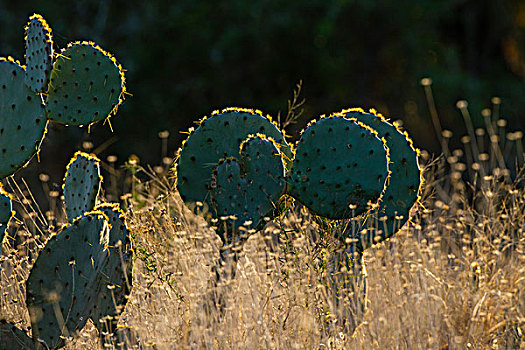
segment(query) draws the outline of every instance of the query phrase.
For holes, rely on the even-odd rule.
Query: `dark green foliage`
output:
[[[12,201],[10,196],[3,188],[0,183],[0,255],[2,250],[2,242],[10,220],[13,215],[12,208]]]
[[[380,220],[386,216],[385,224],[377,228],[381,231],[381,236],[373,237],[363,236],[359,237],[358,242],[359,249],[365,249],[373,244],[384,240],[391,236],[400,229],[409,218],[409,212],[412,207],[418,198],[418,191],[421,183],[420,170],[418,163],[418,156],[408,135],[402,132],[383,117],[372,113],[366,113],[361,110],[344,110],[339,115],[349,118],[354,118],[366,125],[372,128],[378,133],[378,137],[384,138],[390,151],[390,161],[389,168],[391,172],[388,185],[378,208],[378,216]]]
[[[40,96],[29,89],[24,82],[25,72],[23,68],[11,59],[0,58],[0,179],[12,174],[17,170],[25,165],[38,150],[46,131],[47,122],[43,105]]]
[[[289,163],[292,157],[291,150],[279,128],[260,113],[252,110],[231,108],[224,110],[220,113],[214,114],[209,118],[202,120],[198,128],[192,132],[179,151],[179,157],[177,163],[177,188],[183,200],[190,208],[195,208],[196,202],[201,202],[206,206],[205,211],[210,209],[210,195],[212,172],[218,165],[221,159],[238,155],[241,144],[250,134],[260,133],[272,138],[278,146],[285,162]]]
[[[66,211],[69,222],[89,211],[93,210],[95,206],[97,197],[100,190],[102,179],[99,166],[99,159],[83,152],[77,151],[68,164],[63,186]]]
[[[53,55],[53,44],[51,30],[42,16],[36,14],[30,17],[30,21],[26,27],[26,50],[25,54],[26,60],[26,70],[25,83],[33,92],[46,92],[49,81],[51,70]]]
[[[23,331],[12,324],[7,322],[4,320],[0,320],[0,350],[30,350],[37,349],[35,342]]]
[[[239,228],[243,226],[245,230],[260,229],[265,223],[264,219],[275,207],[285,188],[284,172],[285,172],[283,161],[278,146],[271,140],[262,135],[258,135],[250,138],[242,143],[239,159],[231,158],[221,161],[213,173],[213,184],[211,189],[212,207],[216,218],[224,217],[218,221],[218,232],[225,243],[232,241]],[[231,216],[235,219],[225,218]]]
[[[312,123],[302,134],[296,148],[296,154],[288,182],[288,193],[297,199],[309,209],[318,215],[334,219],[349,218],[362,213],[369,209],[369,203],[377,203],[381,196],[388,176],[388,150],[382,140],[378,138],[372,130],[352,120],[337,116],[332,116]]]
[[[101,275],[107,265],[109,236],[110,227],[106,216],[100,212],[87,213],[48,240],[34,264],[26,284],[26,301],[31,319],[33,340],[40,338],[51,348],[58,348],[65,344],[63,337],[73,337],[83,328],[90,315],[99,307],[97,303],[99,294],[106,291]]]
[[[101,293],[97,297],[97,303],[98,307],[94,309],[90,317],[93,321],[95,326],[99,329],[99,333],[106,332],[110,329],[114,332],[116,328],[118,317],[122,312],[131,290],[132,282],[132,253],[131,242],[128,228],[125,221],[125,217],[118,204],[103,203],[95,207],[95,211],[101,211],[108,217],[111,228],[109,233],[108,258],[108,262],[101,277],[103,286]]]
[[[108,118],[111,113],[116,113],[118,106],[122,101],[122,95],[124,91],[124,78],[121,68],[116,63],[115,59],[92,42],[78,42],[69,44],[67,48],[62,51],[53,65],[48,92],[46,109],[50,120],[61,123],[75,125],[88,125]]]

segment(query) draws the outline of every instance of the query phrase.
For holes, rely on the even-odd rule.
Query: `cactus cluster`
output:
[[[33,265],[26,283],[26,302],[31,320],[33,345],[28,348],[37,348],[37,344],[45,344],[44,348],[56,349],[65,345],[66,340],[75,336],[84,326],[88,319],[92,319],[100,334],[116,328],[118,317],[126,303],[132,283],[132,252],[130,235],[123,212],[117,203],[96,203],[101,180],[98,174],[99,161],[95,156],[77,151],[67,167],[64,183],[65,205],[69,221],[59,232],[50,236]],[[25,342],[29,341],[22,331],[3,321],[0,336],[2,341],[16,337]]]
[[[26,67],[11,57],[0,58],[0,179],[9,176],[27,164],[38,151],[45,135],[48,121],[78,126],[89,125],[108,118],[117,111],[124,98],[126,89],[123,70],[114,57],[92,42],[72,42],[58,53],[54,53],[52,31],[42,16],[36,14],[31,16],[26,28],[26,49],[25,53]]]
[[[12,57],[0,58],[0,179],[10,176],[27,164],[34,155],[38,153],[50,121],[78,126],[89,125],[108,118],[116,113],[124,98],[126,90],[123,69],[112,55],[91,42],[72,42],[59,52],[55,54],[51,28],[41,15],[35,14],[30,17],[25,30],[25,52],[26,66],[22,65]],[[69,216],[72,220],[86,210],[71,204]],[[91,190],[91,195],[76,193],[66,194],[66,196],[80,195],[88,201],[94,198]],[[6,229],[2,226],[2,233]],[[72,189],[76,186],[67,186]],[[73,191],[83,190],[79,188]]]
[[[177,188],[184,202],[193,210],[203,212],[210,221],[214,218],[231,216],[237,218],[226,225],[218,224],[218,233],[225,241],[233,229],[245,225],[249,228],[260,228],[263,219],[273,208],[273,204],[284,191],[284,169],[291,165],[292,151],[278,127],[272,120],[256,110],[237,108],[230,108],[214,112],[210,118],[200,119],[198,128],[190,131],[190,137],[184,142],[178,153],[177,168]],[[226,235],[224,229],[231,229]],[[261,164],[257,164],[261,158]]]
[[[408,219],[409,210],[417,200],[421,179],[416,150],[407,134],[372,109],[369,114],[361,109],[349,109],[312,121],[302,132],[294,147],[289,146],[284,135],[269,117],[264,117],[261,112],[247,109],[228,108],[200,121],[197,129],[191,129],[187,139],[179,150],[176,165],[176,186],[186,206],[201,214],[213,225],[224,244],[220,251],[220,266],[235,260],[238,249],[229,249],[233,245],[239,247],[249,234],[259,229],[278,212],[281,204],[287,202],[285,194],[293,198],[309,209],[319,223],[352,228],[351,232],[343,232],[337,237],[346,245],[332,256],[331,273],[336,306],[347,297],[351,299],[349,312],[338,309],[341,318],[345,318],[346,330],[351,333],[360,322],[366,307],[366,269],[363,258],[363,250],[393,235]],[[359,216],[358,225],[339,225],[339,220],[351,219]],[[220,268],[215,267],[217,280],[221,279]],[[378,218],[384,223],[382,228],[377,225],[378,220],[369,218]],[[235,266],[229,266],[233,271],[225,277],[234,276]],[[231,251],[234,259],[227,259]],[[341,267],[347,272],[342,274]]]
[[[261,112],[247,109],[229,108],[202,120],[197,128],[190,130],[189,136],[179,151],[176,166],[178,190],[187,206],[194,209],[202,205],[199,209],[211,223],[215,224],[221,237],[226,240],[225,229],[229,229],[230,235],[241,227],[245,229],[259,229],[265,224],[264,217],[271,217],[281,195],[288,194],[304,205],[315,215],[335,220],[352,218],[361,215],[365,218],[374,209],[385,225],[379,236],[371,233],[363,226],[363,234],[352,238],[342,235],[340,239],[354,238],[360,251],[394,234],[408,218],[408,212],[417,199],[421,179],[416,152],[408,135],[372,109],[369,114],[361,109],[349,109],[312,121],[301,133],[300,138],[292,151],[283,134],[269,117],[264,117]]]
[[[0,57],[0,179],[10,176],[29,162],[39,151],[50,121],[69,125],[86,126],[108,118],[116,113],[124,99],[126,91],[123,69],[113,56],[92,42],[72,42],[59,52],[55,54],[51,28],[41,15],[35,14],[30,17],[25,29],[26,67],[11,57]],[[86,210],[71,204],[69,216],[72,220]],[[93,200],[92,190],[90,195],[71,193],[71,195],[81,195],[85,201]]]
[[[124,214],[117,204],[103,203],[97,204],[101,183],[99,160],[93,155],[77,152],[68,164],[63,186],[65,206],[68,222],[58,233],[51,235],[37,257],[26,282],[26,301],[31,321],[31,338],[24,332],[4,320],[0,321],[0,349],[39,348],[55,349],[64,346],[66,341],[77,334],[90,317],[101,334],[115,328],[118,317],[126,303],[132,282],[132,256],[131,241]],[[51,29],[41,15],[32,15],[26,28],[26,66],[21,65],[11,57],[0,59],[0,179],[9,176],[25,165],[38,152],[50,121],[78,126],[89,125],[108,118],[116,112],[124,97],[125,90],[123,70],[114,57],[91,42],[72,42],[58,54],[54,53]],[[0,185],[0,245],[6,231],[9,220],[14,215],[10,196]]]

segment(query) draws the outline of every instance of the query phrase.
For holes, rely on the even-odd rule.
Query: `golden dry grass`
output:
[[[434,164],[430,164],[421,202],[412,211],[412,220],[393,238],[366,251],[364,256],[368,273],[368,311],[363,315],[352,315],[351,298],[338,303],[335,294],[331,265],[338,242],[321,232],[307,212],[297,207],[267,225],[265,230],[251,236],[238,254],[235,277],[215,285],[213,267],[218,261],[220,240],[201,218],[187,211],[176,193],[167,192],[166,178],[158,177],[146,183],[136,183],[134,196],[127,196],[129,221],[135,236],[134,287],[119,324],[119,331],[126,347],[149,349],[500,349],[524,348],[525,314],[525,192],[522,181],[506,185],[499,176],[488,176],[476,182],[474,191],[469,194],[468,184],[446,178],[446,187]],[[29,318],[25,303],[25,283],[31,264],[49,231],[42,231],[41,215],[30,200],[25,200],[25,218],[11,227],[11,235],[18,234],[16,250],[11,239],[4,246],[0,284],[2,317],[24,329],[29,327]],[[67,345],[65,349],[96,349],[100,348],[97,330],[89,322],[80,337]],[[354,333],[348,332],[348,322],[357,317],[363,321]],[[445,186],[449,201],[437,200]],[[220,299],[225,308],[219,311],[213,304]]]

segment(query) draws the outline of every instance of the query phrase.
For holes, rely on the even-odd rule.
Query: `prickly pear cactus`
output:
[[[330,116],[310,124],[303,132],[297,144],[295,157],[288,181],[288,193],[305,205],[310,210],[318,215],[333,219],[349,218],[367,211],[370,203],[376,203],[381,198],[389,172],[388,163],[388,149],[384,140],[380,139],[372,129],[358,122],[354,119],[349,119],[338,116]]]
[[[0,58],[0,179],[12,174],[17,170],[25,165],[38,150],[46,131],[47,122],[41,97],[29,89],[25,83],[25,69],[11,58]]]
[[[102,283],[105,288],[104,292],[98,295],[96,302],[98,306],[91,315],[91,319],[99,330],[99,333],[108,331],[106,328],[111,328],[114,332],[118,320],[118,316],[123,310],[131,290],[132,282],[132,249],[131,245],[130,234],[125,220],[125,216],[118,204],[112,203],[103,203],[95,207],[95,210],[103,212],[108,217],[111,228],[109,233],[108,258],[108,262],[102,275]]]
[[[35,14],[29,18],[29,22],[26,27],[26,34],[25,38],[26,44],[26,68],[25,83],[33,92],[46,92],[50,76],[53,57],[53,43],[51,30],[44,18],[41,15]]]
[[[234,108],[228,108],[219,112],[214,112],[210,118],[205,118],[199,122],[198,129],[190,130],[190,134],[180,150],[176,165],[177,177],[176,186],[183,200],[188,207],[195,210],[195,204],[199,202],[205,205],[204,211],[211,211],[210,195],[212,175],[213,170],[218,166],[221,159],[238,156],[241,144],[249,135],[259,133],[272,138],[280,151],[286,166],[289,166],[292,156],[292,152],[281,131],[269,118],[263,116],[261,112],[248,109]]]
[[[0,255],[2,250],[2,244],[5,233],[7,229],[8,224],[13,215],[12,206],[12,201],[10,196],[3,188],[0,183]]]
[[[97,196],[100,190],[102,179],[99,166],[99,158],[80,151],[77,151],[68,164],[63,186],[66,211],[68,219],[71,223],[76,218],[91,210],[95,207]]]
[[[105,288],[101,275],[107,263],[110,225],[107,217],[101,212],[90,212],[79,218],[47,241],[34,264],[26,283],[26,301],[31,320],[33,340],[41,339],[51,348],[58,348],[65,344],[64,338],[74,337],[84,326],[87,320],[99,306],[97,302],[99,296]]]
[[[391,174],[387,188],[379,205],[378,212],[379,218],[386,216],[385,224],[377,228],[381,231],[381,237],[361,237],[358,243],[363,245],[360,249],[365,249],[373,244],[386,239],[398,231],[409,218],[409,211],[417,200],[418,196],[418,192],[421,182],[420,169],[418,163],[418,155],[408,134],[403,132],[396,126],[390,123],[382,116],[373,111],[366,113],[360,109],[349,109],[338,113],[345,118],[354,118],[375,130],[380,138],[384,138],[390,151],[390,166]]]
[[[31,349],[36,349],[36,343],[23,331],[12,324],[7,322],[4,320],[0,320],[0,350],[10,350]]]
[[[115,58],[92,42],[75,42],[70,44],[60,54],[53,65],[47,97],[47,110],[49,119],[59,123],[75,125],[88,125],[103,120],[116,113],[118,106],[122,103],[125,91],[124,76],[121,66],[117,64]]]
[[[285,168],[277,143],[263,135],[251,136],[241,144],[239,159],[229,158],[221,161],[213,173],[213,183],[211,191],[212,206],[217,218],[224,217],[230,218],[218,221],[218,232],[225,243],[232,241],[240,226],[247,230],[260,228],[265,224],[264,219],[275,207],[285,188]]]

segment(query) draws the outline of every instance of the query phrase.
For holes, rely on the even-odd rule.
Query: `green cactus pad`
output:
[[[91,318],[99,331],[106,331],[104,325],[107,321],[115,327],[118,317],[127,301],[132,283],[132,251],[130,237],[124,214],[121,210],[118,204],[103,203],[95,207],[95,210],[103,212],[108,217],[111,228],[109,235],[109,240],[108,251],[109,249],[108,263],[102,276],[102,282],[105,287],[105,292],[100,294],[97,301],[98,308],[92,312]]]
[[[26,284],[26,301],[30,316],[34,340],[41,339],[51,348],[57,348],[64,345],[64,338],[73,337],[83,328],[87,320],[97,307],[97,299],[104,289],[100,273],[105,269],[108,255],[109,229],[108,218],[101,212],[90,212],[79,218],[56,235],[51,237],[45,244],[32,268]]]
[[[44,18],[41,15],[35,14],[28,19],[30,20],[26,27],[26,50],[25,54],[26,58],[26,67],[25,83],[33,92],[46,92],[49,81],[51,71],[53,55],[53,44],[51,30]]]
[[[348,119],[337,116],[331,116],[312,123],[303,131],[300,139],[297,144],[295,157],[288,181],[288,193],[297,199],[315,214],[333,219],[339,219],[348,218],[365,212],[369,207],[369,203],[376,203],[380,199],[389,173],[388,164],[388,149],[383,140],[377,137],[374,131],[353,119]]]
[[[36,345],[34,341],[23,331],[12,324],[7,322],[4,320],[0,320],[0,350],[9,350],[32,349],[36,349]]]
[[[89,125],[109,117],[111,113],[115,114],[123,99],[125,88],[123,71],[112,56],[91,42],[76,42],[70,44],[60,54],[53,65],[51,74],[46,107],[49,119],[59,123],[75,125]]]
[[[210,118],[204,118],[196,130],[192,131],[180,150],[177,162],[177,188],[183,200],[188,207],[195,208],[195,203],[200,202],[209,208],[210,200],[210,188],[213,169],[217,167],[220,160],[232,156],[237,158],[242,141],[252,134],[260,133],[272,138],[278,146],[283,157],[286,167],[291,163],[292,152],[283,134],[270,118],[264,117],[261,112],[248,109],[228,108],[219,112],[214,112]]]
[[[402,227],[409,217],[409,211],[418,198],[418,192],[421,182],[421,173],[418,163],[418,154],[410,138],[396,126],[388,122],[384,117],[372,110],[368,114],[360,109],[347,109],[338,114],[347,118],[354,118],[377,131],[379,137],[384,138],[390,151],[390,166],[391,174],[389,182],[378,209],[378,214],[379,218],[386,216],[386,230],[381,224],[379,228],[382,233],[381,237],[361,237],[360,244],[363,244],[363,249],[373,244],[386,239],[391,236]]]
[[[90,211],[95,207],[97,196],[99,192],[102,180],[99,167],[99,159],[93,156],[78,150],[68,164],[63,186],[64,194],[64,199],[68,220],[71,222],[76,218],[80,216],[84,213]]]
[[[211,195],[213,208],[217,218],[224,218],[218,221],[218,232],[224,242],[231,242],[233,235],[241,226],[248,230],[261,228],[265,223],[264,217],[270,214],[284,191],[285,187],[284,174],[285,170],[282,158],[277,145],[270,139],[262,135],[249,137],[241,146],[239,161],[233,158],[229,158],[220,162],[213,174],[212,189]]]
[[[27,163],[38,150],[46,131],[47,122],[41,97],[29,89],[24,82],[25,72],[23,68],[11,58],[0,58],[0,179],[12,174]]]
[[[7,229],[8,224],[10,220],[13,216],[12,205],[12,200],[10,196],[3,188],[0,183],[0,255],[2,250],[2,244],[5,233]]]

